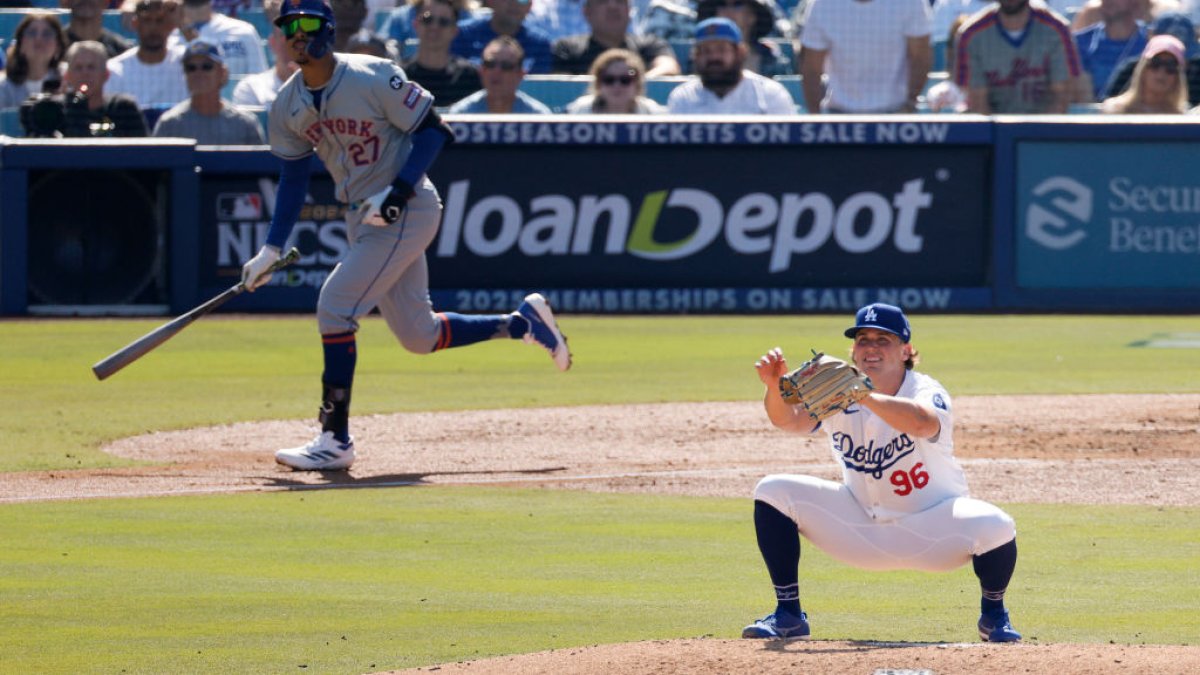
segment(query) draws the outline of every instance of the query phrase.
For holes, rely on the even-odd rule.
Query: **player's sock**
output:
[[[508,316],[507,330],[509,337],[513,339],[521,339],[531,328],[529,320],[517,313],[513,313]]]
[[[798,589],[798,566],[800,558],[800,544],[797,526],[791,519],[767,503],[756,500],[754,514],[755,529],[759,548],[765,562],[774,587],[777,600],[777,610],[783,610],[798,616],[801,612]]]
[[[351,387],[356,363],[356,334],[352,331],[341,333],[323,335],[322,340],[324,355],[324,370],[322,376],[323,390],[321,411],[319,416],[323,431],[333,431],[336,439],[342,442],[349,441],[348,422],[348,413]]]
[[[440,326],[438,338],[434,351],[463,346],[506,336],[506,331],[509,321],[509,315],[467,315],[450,312],[436,313]]]
[[[1014,571],[1017,558],[1015,538],[1009,542],[982,554],[974,556],[973,565],[975,573],[979,579],[982,593],[981,610],[984,614],[1004,610],[1003,598]]]

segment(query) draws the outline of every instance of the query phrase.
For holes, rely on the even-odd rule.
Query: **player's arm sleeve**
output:
[[[403,194],[411,194],[414,187],[426,173],[436,159],[444,146],[454,140],[453,132],[434,110],[430,110],[419,127],[412,136],[412,146],[409,156],[400,169],[395,182],[399,187]]]
[[[427,114],[433,110],[434,96],[416,83],[408,80],[401,68],[390,63],[385,65],[383,71],[376,79],[375,96],[384,114],[390,123],[398,129],[409,134],[415,134]]]
[[[932,13],[929,4],[926,0],[916,0],[910,3],[903,32],[905,37],[922,37],[929,38],[932,31]]]
[[[936,384],[931,385],[919,388],[913,397],[913,401],[933,411],[938,419],[939,427],[938,433],[929,440],[936,442],[945,435],[953,432],[953,418],[951,398],[944,388]]]
[[[279,96],[273,103],[268,114],[267,137],[269,141],[271,152],[285,161],[310,156],[313,152],[313,141],[297,133],[287,126],[286,122],[288,118],[288,102]]]
[[[297,159],[285,159],[282,164],[274,209],[267,237],[266,244],[281,250],[291,233],[305,200],[310,174],[309,166],[310,160],[307,156]]]

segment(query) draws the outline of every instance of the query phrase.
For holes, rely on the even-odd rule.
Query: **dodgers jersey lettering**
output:
[[[826,419],[820,427],[829,435],[834,458],[843,466],[843,481],[867,513],[877,520],[888,520],[923,511],[948,498],[965,496],[969,493],[965,475],[953,455],[953,417],[950,398],[945,389],[933,378],[914,371],[908,371],[896,396],[927,404],[935,410],[940,423],[940,431],[935,439],[920,439],[898,432],[865,407],[857,405],[839,415]]]
[[[268,134],[272,153],[284,159],[297,159],[316,152],[333,178],[336,198],[350,205],[392,184],[411,151],[411,135],[432,108],[433,96],[415,83],[408,81],[403,70],[391,61],[370,56],[339,53],[332,77],[323,88],[320,110],[315,107],[312,93],[304,84],[302,74],[299,70],[284,84],[270,110]]]

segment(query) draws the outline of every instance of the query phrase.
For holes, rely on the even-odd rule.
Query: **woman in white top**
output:
[[[592,79],[587,93],[569,104],[566,109],[569,114],[662,114],[666,112],[665,107],[643,95],[645,90],[645,66],[643,60],[635,53],[622,49],[609,49],[599,55],[593,63],[590,72]]]
[[[52,72],[55,79],[61,81],[60,64],[67,47],[66,35],[57,17],[53,14],[30,12],[19,22],[14,32],[13,40],[7,51],[4,76],[0,76],[0,109],[18,107],[28,96],[43,92],[43,83]]]

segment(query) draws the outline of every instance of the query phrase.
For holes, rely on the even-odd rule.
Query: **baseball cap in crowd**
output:
[[[197,40],[188,44],[182,56],[182,61],[185,62],[190,58],[201,57],[208,58],[218,63],[224,63],[223,57],[223,53],[219,45],[201,40]]]
[[[1167,53],[1174,57],[1181,67],[1186,65],[1185,47],[1174,35],[1155,35],[1150,39],[1145,47],[1142,55],[1144,59],[1149,60],[1160,54]]]
[[[737,44],[741,44],[742,34],[737,25],[730,19],[722,17],[713,17],[697,23],[694,42],[697,44],[712,40],[724,40]]]
[[[909,321],[901,308],[892,305],[883,303],[874,303],[860,308],[857,313],[855,326],[846,329],[844,335],[849,338],[854,338],[857,332],[862,329],[869,328],[877,329],[897,335],[905,343],[910,342],[911,332]]]
[[[1200,49],[1200,45],[1197,41],[1194,24],[1186,15],[1178,13],[1164,13],[1154,20],[1150,27],[1149,33],[1154,36],[1163,35],[1172,35],[1180,41],[1184,48],[1186,59],[1195,56]]]

